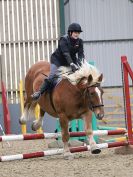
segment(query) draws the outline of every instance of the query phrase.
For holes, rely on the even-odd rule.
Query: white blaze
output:
[[[97,86],[95,89],[95,90],[97,93],[99,97],[100,102],[102,105],[101,96],[101,92]]]

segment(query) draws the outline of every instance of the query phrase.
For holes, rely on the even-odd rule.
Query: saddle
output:
[[[60,71],[59,69],[57,72],[53,77],[54,78],[49,79],[49,80],[48,90],[46,91],[50,92],[61,82],[64,78],[61,72]],[[71,74],[73,74],[73,72],[71,71],[68,72]]]

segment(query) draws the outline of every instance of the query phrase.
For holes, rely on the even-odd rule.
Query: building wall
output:
[[[85,55],[87,60],[94,60],[96,64],[100,71],[104,73],[105,81],[103,86],[117,86],[121,85],[121,71],[120,58],[122,55],[126,55],[131,66],[133,69],[133,19],[132,21],[133,13],[133,3],[129,0],[69,0],[65,5],[65,17],[66,31],[69,24],[73,22],[77,22],[81,24],[84,32],[81,35],[81,39],[82,37],[84,41]]]

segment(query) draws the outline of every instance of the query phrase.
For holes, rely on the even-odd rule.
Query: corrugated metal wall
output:
[[[121,55],[126,55],[131,66],[133,69],[133,3],[129,0],[69,0],[65,5],[65,17],[66,31],[69,24],[73,22],[77,22],[81,24],[84,32],[80,35],[82,39],[83,37],[85,50],[86,59],[95,61],[98,68],[103,72],[105,77],[105,81],[104,86],[116,86],[121,85],[121,72],[120,59]]]

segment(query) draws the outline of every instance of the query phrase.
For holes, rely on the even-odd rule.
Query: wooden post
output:
[[[23,82],[24,81],[20,80],[19,88],[20,92],[20,102],[21,110],[21,114],[25,113],[24,112],[24,101],[23,88]],[[22,134],[26,134],[27,130],[26,129],[26,124],[22,125],[21,124],[21,128]]]

